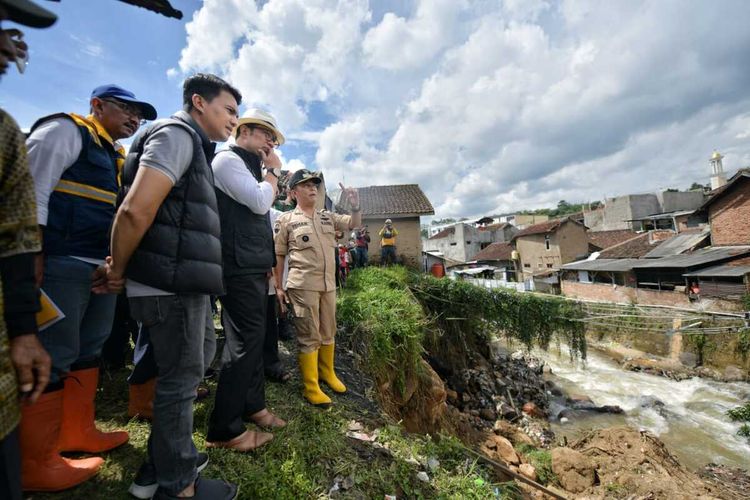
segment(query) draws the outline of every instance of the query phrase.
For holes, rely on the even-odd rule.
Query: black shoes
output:
[[[155,466],[149,462],[144,462],[139,469],[134,480],[131,484],[128,490],[131,495],[137,498],[144,500],[151,499],[155,494],[158,488]],[[198,459],[197,470],[199,473],[205,469],[210,459],[206,453],[198,453]]]

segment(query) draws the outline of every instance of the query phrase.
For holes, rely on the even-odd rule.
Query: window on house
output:
[[[471,241],[466,241],[466,244],[469,245],[471,244]]]
[[[451,244],[450,242],[450,246],[457,246],[457,243],[456,242],[452,242]]]
[[[550,250],[550,237],[551,236],[547,235],[545,237],[545,246],[546,250]]]
[[[524,263],[524,268],[530,268],[531,266],[530,264],[526,263],[525,265]]]
[[[553,264],[547,264],[547,268],[551,268],[549,269],[553,268]]]
[[[491,244],[488,242],[483,242],[485,243],[480,243],[480,249],[484,249],[488,247]]]

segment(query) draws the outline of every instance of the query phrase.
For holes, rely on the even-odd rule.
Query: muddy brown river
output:
[[[750,469],[750,443],[735,434],[740,425],[730,421],[725,412],[750,400],[750,384],[741,382],[725,383],[698,378],[676,381],[652,375],[622,370],[616,363],[595,352],[591,352],[586,363],[572,363],[564,349],[561,354],[554,348],[547,352],[535,351],[534,355],[545,361],[553,372],[547,377],[568,393],[588,396],[597,406],[617,405],[626,412],[620,415],[587,413],[561,422],[553,422],[552,427],[557,435],[573,440],[585,430],[625,424],[648,430],[662,439],[683,464],[693,470],[711,462]]]

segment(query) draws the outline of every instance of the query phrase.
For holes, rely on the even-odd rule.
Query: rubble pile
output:
[[[492,360],[481,359],[471,368],[460,369],[445,377],[448,403],[469,416],[477,428],[491,428],[498,418],[514,422],[519,421],[525,413],[538,418],[546,418],[549,401],[545,383],[542,377],[542,364],[535,359],[520,353],[511,354],[505,352],[494,355]]]

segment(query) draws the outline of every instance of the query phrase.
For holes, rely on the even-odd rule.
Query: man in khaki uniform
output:
[[[361,219],[358,193],[356,189],[342,187],[352,209],[352,215],[340,215],[324,210],[315,210],[321,178],[314,173],[303,169],[294,173],[288,184],[297,203],[296,208],[279,216],[274,227],[275,251],[278,259],[274,272],[276,282],[277,298],[283,307],[290,303],[293,312],[299,347],[299,362],[303,380],[305,398],[312,404],[318,406],[329,406],[332,400],[319,388],[319,380],[325,382],[334,392],[344,393],[346,388],[337,377],[334,370],[334,346],[336,302],[335,264],[334,253],[336,245],[335,234],[337,230],[348,231],[361,225]],[[286,293],[283,286],[284,259],[288,255],[289,266]]]

